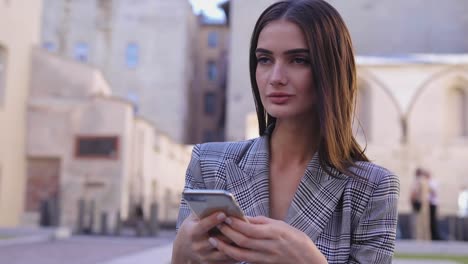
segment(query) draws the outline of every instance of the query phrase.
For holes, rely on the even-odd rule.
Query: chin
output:
[[[314,114],[313,112],[307,111],[299,111],[296,109],[287,108],[283,107],[282,108],[276,107],[271,107],[268,109],[266,109],[269,115],[277,119],[284,119],[282,120],[291,119],[298,119],[296,118],[301,117],[303,118],[307,116],[313,116]]]
[[[267,111],[269,115],[277,119],[286,119],[291,118],[297,115],[296,113],[293,113],[289,111]]]

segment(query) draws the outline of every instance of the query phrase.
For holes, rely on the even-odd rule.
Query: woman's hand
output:
[[[254,263],[318,263],[327,263],[326,259],[306,234],[292,227],[284,222],[261,216],[259,217],[249,218],[249,223],[235,218],[226,218],[225,223],[218,226],[222,233],[236,244],[234,246],[215,238],[210,238],[209,242],[221,252],[238,261],[244,261]]]
[[[238,262],[234,260],[218,250],[208,242],[209,237],[216,237],[217,241],[223,241],[228,244],[231,242],[221,234],[215,235],[210,232],[214,228],[225,221],[226,217],[224,213],[217,212],[202,219],[199,219],[192,214],[188,217],[185,220],[180,227],[174,244],[172,259],[173,264],[199,263],[203,264],[218,263],[234,263]]]

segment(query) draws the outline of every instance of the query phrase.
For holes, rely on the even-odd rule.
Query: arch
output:
[[[468,76],[468,67],[466,66],[458,65],[455,65],[451,66],[446,67],[448,68],[443,69],[440,71],[431,76],[420,85],[416,90],[416,92],[411,99],[406,114],[407,119],[408,117],[411,113],[416,102],[421,95],[430,85],[432,83],[444,78],[444,77],[454,73],[459,73],[459,76],[464,76],[462,75]]]
[[[368,84],[368,88],[370,88],[370,90],[377,89],[381,90],[386,96],[390,101],[394,108],[399,119],[399,127],[401,134],[400,140],[402,143],[406,142],[407,128],[407,122],[402,109],[396,98],[389,87],[384,83],[369,70],[362,66],[358,68],[358,81],[364,81]]]
[[[434,129],[424,131],[420,129],[415,136],[420,139],[422,135],[429,137],[437,137],[443,144],[458,142],[458,138],[463,137],[468,134],[467,121],[467,99],[466,99],[468,84],[468,69],[467,65],[449,65],[436,72],[424,80],[417,89],[410,102],[406,116],[412,122],[423,118],[426,122],[431,122]],[[423,121],[418,123],[420,127],[425,126]],[[432,111],[429,119],[427,113],[428,110]]]
[[[359,75],[358,79],[367,80],[368,83],[374,83],[376,88],[381,89],[388,97],[391,101],[398,113],[400,117],[401,116],[403,115],[403,111],[398,102],[396,98],[391,91],[391,89],[386,85],[377,77],[371,72],[366,69],[362,67],[361,66],[358,70],[358,75]]]
[[[7,63],[8,51],[5,46],[0,43],[0,105],[3,105],[5,99],[5,95],[7,80]]]
[[[468,137],[468,92],[466,86],[468,85],[468,81],[465,81],[463,86],[456,86],[452,88],[452,92],[454,99],[453,103],[455,103],[450,107],[453,107],[454,120],[456,125],[455,130],[455,137]]]
[[[372,140],[372,94],[370,86],[368,82],[362,78],[358,78],[357,87],[357,91],[355,109],[355,113],[353,125],[355,126],[354,131],[356,131],[356,136],[364,139],[368,141]]]

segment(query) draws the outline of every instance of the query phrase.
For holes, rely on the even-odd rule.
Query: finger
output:
[[[249,222],[249,223],[254,224],[266,224],[270,222],[271,222],[272,219],[269,218],[264,216],[258,216],[254,217],[247,217],[247,218]]]
[[[236,263],[237,261],[228,256],[224,253],[216,249],[203,255],[200,259],[202,263]]]
[[[198,226],[194,232],[194,235],[204,235],[206,234],[213,228],[217,225],[221,223],[226,219],[226,215],[222,212],[216,212],[204,218],[199,220]]]
[[[271,245],[271,241],[267,240],[252,238],[247,235],[241,233],[236,230],[225,224],[223,224],[218,226],[218,229],[227,237],[234,242],[235,246],[236,246],[257,251],[266,251]]]
[[[229,257],[235,260],[240,261],[244,261],[256,263],[259,262],[264,262],[268,256],[267,256],[255,251],[230,245],[225,243],[225,242],[218,240],[214,238],[210,238],[209,240],[211,244],[219,250],[219,252],[223,253]]]
[[[226,243],[229,244],[233,244],[234,242],[229,238],[222,234],[220,230],[220,233],[218,235],[214,236],[211,237],[214,237],[219,240],[221,240]]]
[[[274,238],[275,233],[272,227],[271,223],[274,223],[269,219],[255,219],[253,224],[252,222],[247,223],[241,220],[234,218],[229,217],[223,222],[230,226],[235,230],[249,237],[259,239],[270,239]]]

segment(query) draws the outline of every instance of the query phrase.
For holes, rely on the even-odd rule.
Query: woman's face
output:
[[[279,119],[300,119],[309,116],[313,113],[313,106],[316,100],[312,85],[312,76],[310,62],[310,57],[307,43],[304,35],[301,29],[294,23],[282,20],[269,23],[260,33],[257,45],[256,54],[257,59],[256,78],[262,103],[266,110],[270,115]]]

